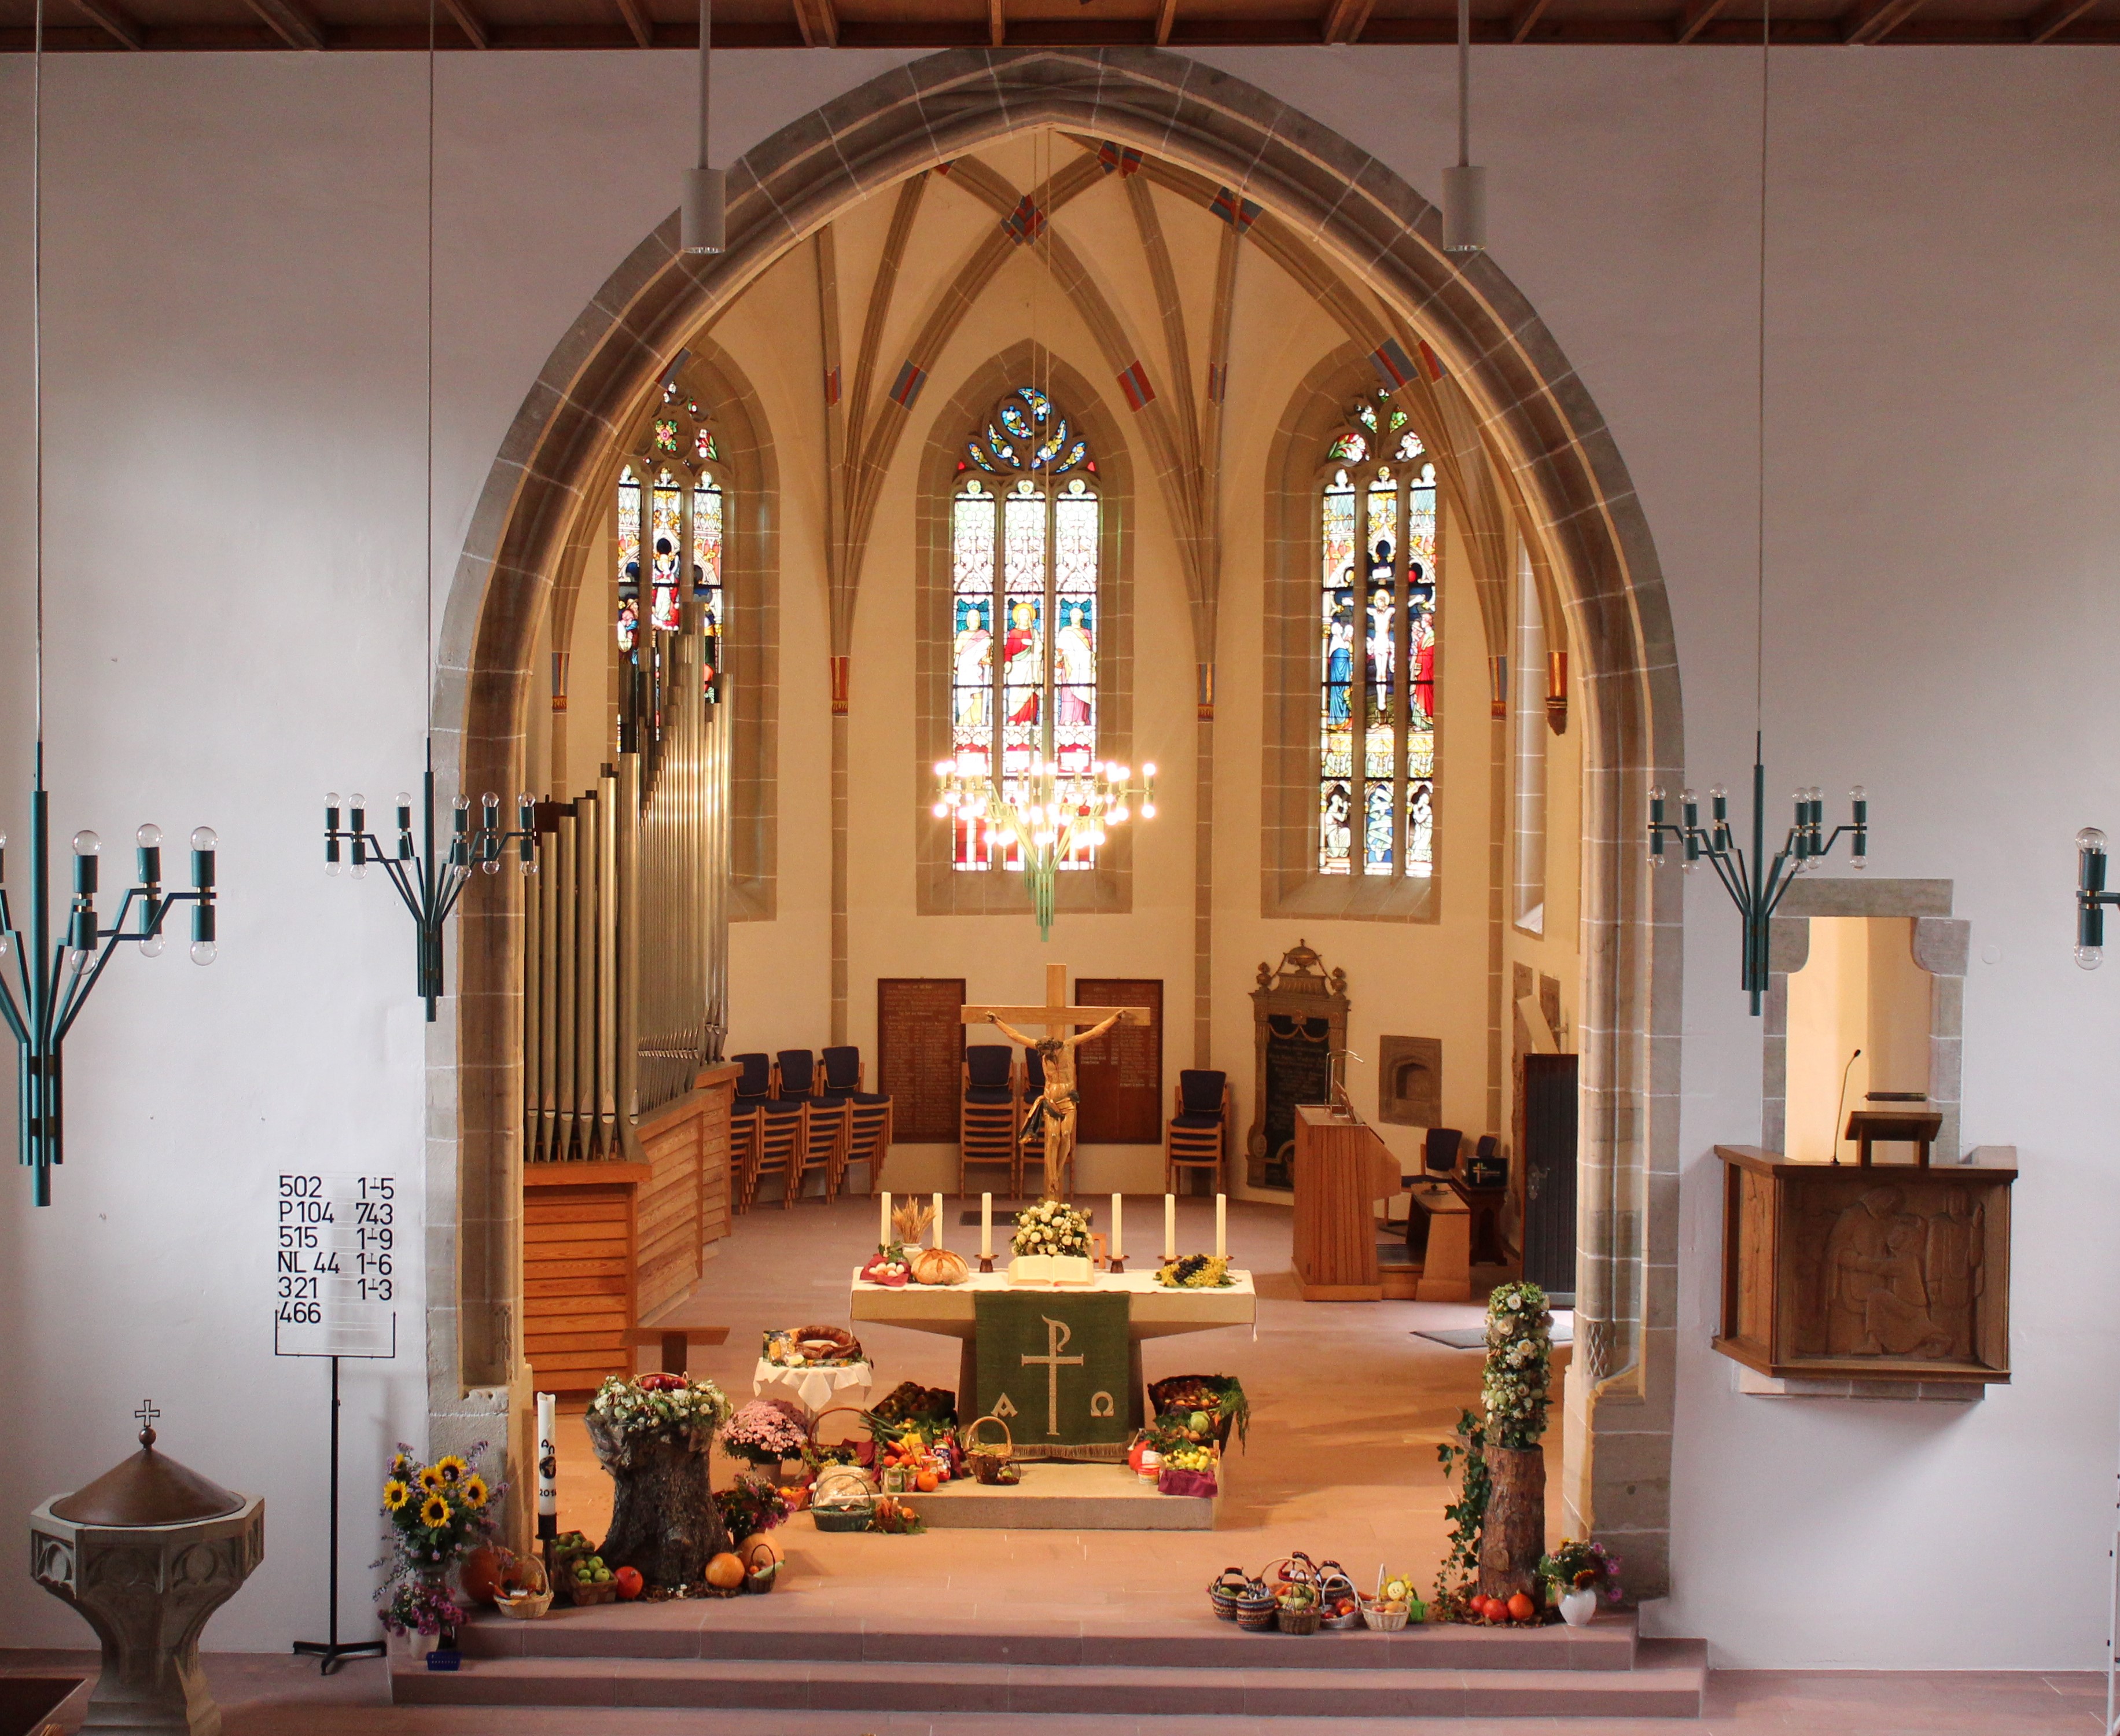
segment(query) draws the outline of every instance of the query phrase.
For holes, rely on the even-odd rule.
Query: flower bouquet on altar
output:
[[[449,1576],[463,1559],[496,1534],[489,1509],[504,1492],[505,1485],[489,1486],[474,1467],[489,1444],[481,1440],[465,1455],[450,1454],[423,1466],[407,1445],[400,1444],[383,1489],[383,1513],[389,1524],[390,1552],[375,1565],[389,1568],[388,1576],[376,1594],[385,1628],[398,1634],[444,1635],[463,1623],[467,1614],[452,1597]]]
[[[1069,1203],[1048,1198],[1016,1214],[1009,1278],[1010,1284],[1089,1284],[1095,1282],[1090,1253],[1090,1216]]]

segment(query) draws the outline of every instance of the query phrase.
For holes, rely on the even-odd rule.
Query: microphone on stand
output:
[[[1854,1062],[1864,1052],[1858,1046],[1852,1054],[1843,1072],[1832,1139],[1832,1162],[1837,1166],[1839,1161],[1838,1152],[1842,1136],[1842,1116],[1844,1112],[1845,1098],[1848,1079]]]

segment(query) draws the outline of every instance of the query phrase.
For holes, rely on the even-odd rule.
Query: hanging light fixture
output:
[[[2096,826],[2085,826],[2076,835],[2079,859],[2077,941],[2074,955],[2078,966],[2086,970],[2097,969],[2103,961],[2104,907],[2120,903],[2120,893],[2107,891],[2108,854],[2106,834]]]
[[[18,1050],[18,1146],[20,1162],[34,1171],[33,1202],[40,1208],[50,1204],[51,1170],[63,1161],[62,1059],[64,1042],[120,942],[137,942],[142,956],[154,957],[165,950],[165,924],[174,906],[193,905],[192,958],[201,966],[216,958],[216,832],[204,826],[192,833],[192,890],[169,891],[162,886],[161,831],[152,823],[141,825],[135,835],[138,882],[126,891],[113,927],[103,929],[96,910],[101,846],[97,833],[85,829],[73,835],[72,899],[54,923],[50,882],[49,798],[44,780],[44,436],[41,391],[41,82],[44,7],[36,0],[33,40],[31,235],[33,454],[35,468],[35,761],[30,803],[29,928],[17,927],[5,882],[5,834],[0,832],[0,1009]]]
[[[1447,253],[1471,255],[1485,250],[1487,242],[1485,168],[1471,165],[1469,153],[1470,33],[1470,0],[1458,0],[1458,163],[1443,170],[1443,246]]]
[[[1755,561],[1755,741],[1749,854],[1735,843],[1729,821],[1727,792],[1719,784],[1709,790],[1710,824],[1702,826],[1699,801],[1692,788],[1681,792],[1681,820],[1667,820],[1665,789],[1658,786],[1649,791],[1648,840],[1653,863],[1663,865],[1667,838],[1683,845],[1682,868],[1690,873],[1704,860],[1712,867],[1740,913],[1741,925],[1742,981],[1753,1016],[1760,1015],[1768,978],[1769,921],[1797,875],[1816,869],[1844,834],[1851,837],[1851,865],[1859,870],[1867,866],[1868,795],[1860,784],[1850,790],[1851,820],[1828,834],[1824,831],[1822,794],[1815,785],[1795,791],[1793,820],[1780,849],[1769,862],[1765,854],[1765,775],[1763,758],[1764,626],[1767,208],[1771,5],[1762,18],[1757,383],[1757,510]]]
[[[725,248],[725,171],[710,166],[709,99],[710,95],[711,0],[700,0],[698,64],[699,124],[697,166],[686,171],[681,209],[681,247],[687,254],[720,254]]]
[[[469,798],[459,794],[452,803],[451,828],[444,854],[437,856],[432,705],[433,656],[435,153],[435,12],[431,0],[428,8],[427,88],[425,380],[426,486],[423,680],[429,693],[420,840],[414,841],[412,795],[401,792],[396,799],[395,847],[387,850],[369,824],[366,797],[355,793],[343,804],[336,791],[326,796],[325,873],[336,877],[346,867],[354,880],[365,879],[371,863],[383,868],[415,922],[418,991],[431,1022],[444,988],[443,933],[474,868],[496,874],[507,845],[515,845],[519,873],[535,873],[535,797],[526,792],[517,798],[518,826],[509,831],[500,825],[500,797],[488,791],[481,799],[480,822],[472,825]]]
[[[995,775],[993,756],[965,755],[937,764],[933,815],[939,819],[953,819],[972,826],[988,852],[1011,854],[1019,862],[1043,941],[1049,939],[1055,914],[1058,873],[1076,851],[1103,847],[1111,827],[1125,823],[1137,810],[1143,820],[1155,817],[1155,765],[1144,764],[1137,782],[1130,766],[1113,760],[1063,768],[1055,750],[1049,691],[1039,706],[1039,745],[1025,766]],[[1036,335],[1044,284],[1052,271],[1053,226],[1048,215],[1034,230],[1046,250],[1043,272],[1034,278],[1030,326],[1032,355],[1040,356]],[[1041,134],[1034,154],[1035,191],[1051,187],[1049,135]],[[1038,462],[1033,441],[1034,465],[1049,491],[1051,472]],[[1049,403],[1053,391],[1048,363],[1044,394]]]

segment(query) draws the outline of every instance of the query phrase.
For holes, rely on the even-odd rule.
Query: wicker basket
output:
[[[1322,1618],[1319,1606],[1314,1603],[1296,1605],[1276,1600],[1276,1623],[1280,1631],[1285,1634],[1304,1636],[1313,1635],[1318,1631]]]
[[[1226,1568],[1206,1589],[1214,1613],[1220,1620],[1234,1622],[1239,1600],[1247,1591],[1249,1583],[1240,1568],[1233,1566]]]
[[[570,1602],[578,1606],[585,1607],[610,1603],[617,1599],[616,1580],[588,1585],[577,1580],[570,1584],[568,1588]]]
[[[832,1464],[821,1470],[811,1491],[811,1515],[817,1530],[844,1534],[868,1529],[875,1512],[875,1487],[868,1473],[858,1466]]]
[[[520,1590],[512,1594],[505,1594],[495,1599],[495,1607],[503,1614],[518,1620],[538,1619],[548,1614],[553,1601],[553,1593],[548,1589],[542,1591]]]
[[[993,1485],[1001,1482],[1001,1471],[1014,1459],[1012,1433],[1004,1419],[990,1414],[979,1417],[962,1430],[960,1437],[968,1464],[979,1484]],[[980,1444],[976,1439],[979,1429],[990,1423],[1001,1429],[1003,1438],[1000,1444]]]
[[[1328,1558],[1318,1566],[1322,1628],[1330,1631],[1346,1631],[1360,1630],[1363,1626],[1359,1591],[1351,1576],[1336,1560]],[[1334,1609],[1343,1602],[1351,1605],[1344,1614],[1333,1614]]]
[[[747,1592],[758,1594],[769,1594],[774,1589],[781,1562],[770,1545],[762,1541],[754,1544],[744,1557],[746,1574],[742,1588]]]
[[[1370,1630],[1384,1632],[1397,1632],[1406,1627],[1410,1617],[1410,1607],[1387,1609],[1374,1599],[1365,1598],[1361,1600],[1360,1615],[1363,1624]]]
[[[1277,1605],[1271,1592],[1260,1591],[1237,1599],[1234,1617],[1239,1628],[1246,1631],[1263,1632],[1273,1631],[1276,1624]]]

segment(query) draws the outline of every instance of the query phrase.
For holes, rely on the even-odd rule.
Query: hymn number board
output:
[[[389,1359],[395,1355],[399,1216],[397,1181],[389,1175],[285,1173],[279,1175],[276,1202],[275,1354]]]
[[[1077,1084],[1081,1096],[1077,1138],[1081,1144],[1161,1144],[1165,1125],[1163,1079],[1163,983],[1161,980],[1076,979],[1074,998],[1080,1005],[1144,1008],[1151,1013],[1146,1024],[1122,1023],[1100,1037],[1083,1045],[1077,1053]]]

